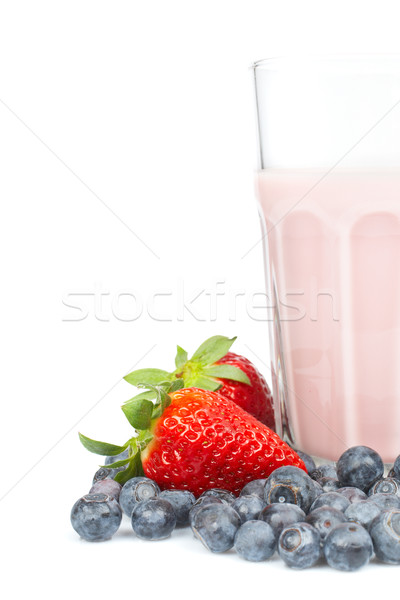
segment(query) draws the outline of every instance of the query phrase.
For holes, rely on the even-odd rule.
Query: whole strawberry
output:
[[[212,391],[217,391],[237,404],[271,429],[275,430],[275,419],[272,394],[264,377],[248,359],[243,356],[235,354],[229,351],[236,337],[230,339],[223,336],[214,336],[204,341],[189,360],[187,352],[178,346],[175,361],[176,370],[170,372],[158,369],[142,369],[134,371],[125,377],[125,380],[134,385],[138,385],[144,381],[154,385],[181,378],[184,382],[185,387],[195,387]]]
[[[152,479],[163,489],[186,489],[198,496],[207,489],[218,487],[229,490],[236,494],[251,480],[266,478],[277,468],[284,465],[292,465],[305,469],[304,463],[292,449],[271,430],[230,400],[216,392],[193,388],[178,389],[184,384],[181,379],[169,384],[164,384],[153,388],[157,395],[156,403],[146,400],[146,392],[125,403],[122,408],[129,421],[140,433],[121,446],[114,446],[91,440],[81,435],[81,442],[92,452],[106,455],[111,451],[114,456],[129,448],[129,458],[113,463],[111,467],[129,465],[115,476],[116,480],[123,483],[132,477],[143,474]]]

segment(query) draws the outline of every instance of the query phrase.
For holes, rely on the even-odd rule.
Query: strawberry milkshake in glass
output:
[[[299,59],[279,58],[257,62],[254,66],[259,147],[259,167],[256,184],[262,227],[270,317],[270,340],[277,432],[294,447],[320,458],[336,460],[347,447],[364,444],[378,451],[385,462],[392,462],[400,453],[400,56],[348,56]]]

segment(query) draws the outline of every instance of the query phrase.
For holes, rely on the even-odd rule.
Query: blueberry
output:
[[[346,486],[347,487],[342,487],[337,490],[337,493],[339,493],[345,496],[350,502],[351,503],[356,503],[367,499],[367,495],[363,491],[356,487]]]
[[[236,498],[236,496],[231,492],[227,490],[219,488],[211,488],[202,493],[200,497],[207,497],[211,496],[216,497],[222,500],[223,500],[229,504],[232,504]]]
[[[321,483],[314,480],[313,481],[312,479],[315,490],[316,497],[317,497],[325,492],[324,491],[322,487]],[[322,480],[323,479],[319,480],[322,481]]]
[[[100,467],[95,473],[93,478],[92,485],[98,481],[106,479],[113,479],[118,471],[117,469],[109,469],[104,467]]]
[[[314,461],[311,456],[301,451],[297,450],[295,450],[298,455],[303,461],[306,467],[308,474],[309,474],[316,469],[316,465]]]
[[[306,522],[313,526],[319,531],[322,543],[333,528],[340,523],[346,522],[346,518],[342,511],[341,511],[329,506],[321,506],[323,507],[317,508],[309,513],[306,518]]]
[[[365,446],[354,446],[345,451],[338,460],[337,465],[337,476],[342,486],[352,486],[357,487],[366,492],[371,485],[383,476],[384,468],[383,461],[377,452],[370,448]]]
[[[400,481],[394,478],[383,478],[374,483],[368,491],[368,496],[378,493],[393,494],[400,495]]]
[[[320,535],[316,528],[305,522],[301,522],[284,529],[279,537],[278,548],[278,552],[280,556],[288,566],[301,569],[313,566],[319,559],[321,554],[320,545]]]
[[[355,571],[368,563],[373,554],[373,546],[371,538],[366,529],[357,523],[344,523],[338,525],[330,532],[326,538],[324,546],[324,552],[327,563],[333,568],[345,571]]]
[[[117,455],[113,456],[107,456],[104,463],[105,465],[109,465],[121,460],[127,459],[129,456],[129,450],[128,448],[124,450],[124,451]],[[125,466],[120,469],[124,469],[127,467]]]
[[[168,500],[154,497],[138,502],[134,507],[131,516],[131,522],[133,530],[138,537],[147,540],[158,540],[168,538],[176,525],[176,516],[172,505]]]
[[[230,504],[223,503],[205,503],[196,513],[191,523],[192,530],[196,537],[211,551],[217,553],[223,552],[233,547],[236,533],[241,524],[240,517]]]
[[[319,466],[314,470],[310,473],[310,477],[316,481],[318,481],[325,477],[329,477],[337,480],[337,474],[336,465],[329,463]]]
[[[189,525],[189,512],[196,500],[194,495],[189,490],[178,490],[173,489],[162,491],[157,497],[165,499],[170,502],[174,509],[176,517],[176,526],[184,526]]]
[[[400,564],[400,510],[393,509],[381,512],[372,522],[369,530],[373,543],[376,556],[380,561],[391,564]]]
[[[391,470],[393,473],[393,475],[392,476],[400,480],[400,456],[398,456],[395,461]]]
[[[306,515],[304,511],[298,506],[294,504],[284,503],[283,504],[275,503],[267,506],[262,510],[258,518],[259,519],[269,524],[272,528],[275,534],[276,539],[278,539],[283,529],[296,523],[305,521]]]
[[[357,523],[368,529],[371,523],[376,516],[381,513],[381,508],[375,503],[363,500],[358,502],[353,503],[345,510],[344,514],[348,521],[356,522]]]
[[[278,503],[289,503],[296,504],[306,512],[307,512],[313,502],[319,493],[314,481],[300,468],[292,466],[283,466],[275,470],[267,479],[264,490],[264,499],[267,504]]]
[[[338,480],[330,477],[324,477],[319,480],[320,487],[321,486],[322,487],[322,491],[325,492],[337,491],[340,487],[340,484]]]
[[[122,487],[120,484],[112,479],[105,479],[95,482],[89,491],[89,494],[104,494],[114,498],[119,501],[120,494]]]
[[[350,501],[344,496],[335,492],[327,492],[319,496],[313,503],[310,509],[312,511],[320,507],[324,506],[328,506],[336,509],[340,511],[344,512],[350,504]]]
[[[74,505],[71,512],[71,523],[76,532],[83,538],[89,541],[106,540],[111,538],[118,529],[120,525],[122,517],[122,512],[120,507],[115,499],[104,494],[88,494],[77,501]]]
[[[394,494],[389,494],[377,493],[372,495],[367,498],[367,502],[372,502],[378,505],[382,510],[389,509],[400,509],[400,497]]]
[[[265,503],[256,495],[243,495],[236,498],[232,505],[233,509],[239,514],[242,523],[246,522],[246,521],[258,519],[261,510],[265,507]]]
[[[250,495],[250,494],[259,496],[264,501],[264,488],[266,479],[257,479],[252,481],[251,481],[243,487],[240,493],[240,496],[245,495]]]
[[[157,484],[152,480],[146,477],[135,477],[128,480],[124,485],[121,491],[119,501],[124,512],[129,516],[131,516],[134,506],[138,503],[151,498],[154,498],[159,494],[160,490]]]
[[[265,522],[257,520],[249,520],[242,524],[235,536],[234,543],[234,547],[238,555],[246,560],[259,562],[270,558],[274,553],[277,545],[275,535],[270,525]]]
[[[200,496],[191,508],[189,512],[189,524],[192,525],[193,520],[195,516],[201,507],[207,504],[220,504],[227,505],[227,503],[223,500],[214,496]]]

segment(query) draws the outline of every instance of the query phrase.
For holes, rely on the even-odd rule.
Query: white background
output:
[[[244,563],[233,554],[211,555],[187,532],[175,532],[171,539],[159,543],[138,541],[130,532],[128,521],[111,542],[91,545],[80,540],[69,524],[70,507],[87,490],[98,461],[78,444],[77,431],[116,443],[124,442],[130,430],[118,408],[134,390],[120,378],[135,366],[172,367],[176,342],[191,351],[210,334],[239,335],[235,350],[247,354],[269,378],[268,329],[259,294],[264,288],[261,244],[246,254],[261,237],[253,191],[253,172],[256,162],[251,63],[266,56],[334,52],[400,52],[399,3],[383,1],[187,1],[18,1],[0,3],[0,201],[2,376],[0,439],[4,467],[0,483],[1,505],[2,591],[8,599],[35,594],[43,598],[140,596],[152,594],[168,599],[219,597],[331,597],[356,591],[368,598],[382,592],[382,579],[391,580],[397,568],[373,564],[356,574],[343,574],[324,567],[304,572],[291,571],[277,559],[261,564]]]

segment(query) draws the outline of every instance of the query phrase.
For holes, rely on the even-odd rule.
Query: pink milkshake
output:
[[[384,461],[391,462],[400,454],[400,170],[335,170],[325,176],[326,170],[266,168],[258,173],[257,184],[260,213],[265,225],[268,294],[273,314],[271,345],[275,397],[281,408],[283,428],[299,449],[316,456],[336,460],[348,446],[360,444],[370,446],[380,453]]]

